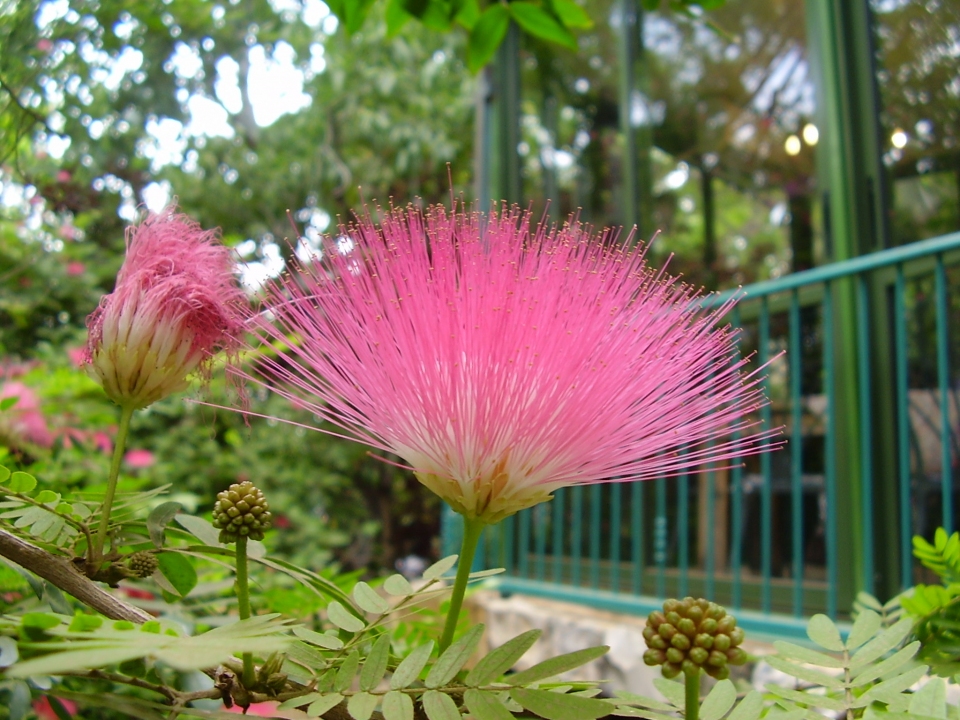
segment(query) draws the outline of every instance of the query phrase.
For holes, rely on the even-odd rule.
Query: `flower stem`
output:
[[[484,526],[480,521],[464,518],[464,531],[461,551],[458,561],[458,567],[443,634],[439,643],[439,653],[443,653],[451,644],[457,625],[470,572],[475,554]]]
[[[108,531],[111,511],[115,497],[121,462],[123,457],[132,416],[135,408],[131,406],[121,406],[121,412],[120,421],[108,478],[108,485],[101,512],[101,516],[95,541],[95,546],[90,556],[94,563],[98,565],[103,556],[103,549]]]
[[[244,620],[251,617],[248,576],[247,569],[247,536],[239,535],[236,541],[236,592],[238,600],[240,619]],[[256,681],[252,654],[247,652],[242,654],[243,666],[243,685],[248,689],[252,689]]]
[[[684,673],[685,691],[685,720],[698,720],[700,705],[700,669],[698,668],[695,673]]]

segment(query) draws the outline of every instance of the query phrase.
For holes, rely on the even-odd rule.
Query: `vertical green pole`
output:
[[[504,565],[506,574],[514,574],[515,570],[515,529],[517,520],[516,515],[505,518],[500,524],[502,530],[505,561]]]
[[[654,529],[654,558],[657,565],[656,586],[657,596],[663,598],[666,594],[666,571],[668,537],[667,494],[666,482],[664,478],[657,478],[655,482],[656,498],[656,513]]]
[[[771,520],[772,506],[772,469],[770,453],[763,453],[760,459],[763,482],[761,488],[761,610],[766,613],[771,613],[772,524]],[[766,364],[769,358],[770,328],[769,303],[768,296],[761,298],[761,308],[759,322],[759,336],[758,363],[762,366]],[[771,405],[765,404],[761,411],[761,429],[767,432],[772,426]],[[770,397],[770,387],[769,374],[764,374],[763,389],[765,397]]]
[[[689,475],[685,474],[677,478],[678,495],[677,510],[678,558],[679,582],[678,597],[684,597],[688,595],[689,577]]]
[[[620,553],[621,517],[622,512],[621,505],[621,492],[622,486],[620,482],[615,482],[610,485],[611,500],[610,505],[611,516],[610,529],[610,561],[611,565],[610,590],[616,593],[620,591]]]
[[[938,361],[938,381],[940,400],[941,481],[941,491],[942,513],[941,525],[948,534],[952,534],[954,522],[953,515],[951,448],[951,430],[949,414],[949,336],[946,274],[942,254],[938,254],[936,259],[935,276],[937,349]]]
[[[872,424],[871,419],[873,417],[871,381],[870,300],[868,280],[863,273],[857,276],[857,339],[858,387],[860,416],[863,420],[861,429],[860,455],[861,469],[861,507],[863,542],[865,550],[862,555],[863,561],[863,574],[860,586],[868,593],[875,593],[873,552],[874,542],[874,533],[873,458],[874,454]],[[830,425],[834,426],[835,408],[831,402]],[[834,440],[832,433],[827,435],[830,442]]]
[[[899,476],[900,584],[903,590],[912,585],[912,565],[911,542],[912,538],[910,476],[908,369],[906,328],[905,279],[902,263],[896,266],[896,276],[894,292],[894,314],[896,369],[897,424],[897,451]]]
[[[564,499],[567,491],[566,488],[561,488],[555,494],[555,498],[553,502],[553,571],[553,582],[558,583],[562,582],[563,578],[562,571],[562,564],[564,557],[565,550],[564,545],[564,539],[566,528],[566,522],[564,508]]]
[[[802,388],[800,306],[798,290],[794,289],[791,294],[789,316],[789,332],[790,336],[789,353],[791,424],[790,448],[791,466],[791,500],[793,615],[798,618],[802,616],[803,580],[803,530],[802,457],[803,432],[802,421]]]
[[[822,310],[823,326],[823,339],[824,393],[826,397],[826,425],[824,479],[824,488],[826,504],[826,526],[825,531],[826,549],[827,615],[835,619],[837,612],[837,593],[836,589],[837,569],[837,532],[836,449],[835,426],[836,396],[834,384],[834,365],[835,361],[833,329],[833,281],[827,281],[825,285]]]
[[[590,587],[597,590],[600,585],[600,554],[602,517],[601,512],[601,487],[598,483],[590,487],[590,535],[589,539],[590,551]]]
[[[518,563],[520,577],[529,578],[529,563],[530,545],[531,523],[532,509],[527,509],[518,513],[519,525],[519,540],[518,544],[519,554],[519,559]]]
[[[635,480],[631,484],[631,555],[633,571],[632,584],[632,592],[636,595],[640,595],[643,589],[643,577],[645,569],[643,525],[643,499],[644,487],[641,482]]]
[[[743,524],[743,490],[742,486],[743,468],[741,464],[737,464],[731,471],[731,486],[730,490],[731,502],[731,534],[730,563],[732,584],[731,591],[731,603],[732,607],[739,610],[742,604],[741,568],[742,558]],[[732,318],[732,323],[736,328],[741,329],[741,321],[739,309],[735,308]]]
[[[571,538],[572,538],[572,586],[577,587],[581,586],[582,568],[582,531],[583,521],[583,487],[579,485],[572,487],[572,506],[573,522]]]
[[[522,203],[522,187],[519,156],[517,150],[520,139],[520,99],[521,95],[519,57],[520,35],[517,26],[511,21],[505,38],[495,56],[493,72],[493,100],[491,128],[494,148],[490,156],[492,166],[490,175],[493,201],[505,200],[511,203]]]
[[[534,528],[536,547],[535,568],[536,579],[542,583],[545,578],[546,547],[547,529],[547,516],[549,512],[547,507],[542,504],[531,508],[534,524]]]
[[[715,599],[715,559],[714,544],[709,540],[716,537],[716,524],[715,520],[716,508],[716,473],[709,469],[706,473],[707,496],[706,501],[707,547],[700,550],[705,553],[706,584],[704,596],[708,599]]]

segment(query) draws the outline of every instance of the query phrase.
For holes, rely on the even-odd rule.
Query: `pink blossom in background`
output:
[[[0,413],[0,437],[17,447],[18,441],[46,448],[51,447],[54,439],[41,410],[39,399],[34,391],[22,383],[15,381],[9,381],[0,386],[0,400],[16,397],[17,401],[9,408]]]
[[[51,705],[48,696],[43,695],[32,703],[33,710],[41,720],[58,720],[58,716]],[[58,700],[63,707],[72,717],[77,715],[77,707],[76,703],[70,700],[62,698]]]
[[[86,270],[85,265],[81,262],[73,261],[68,263],[66,267],[66,271],[67,275],[76,277],[83,275]]]
[[[742,456],[767,449],[773,433],[758,431],[752,414],[764,403],[758,374],[736,352],[737,333],[721,323],[734,301],[706,309],[695,290],[645,263],[645,245],[620,242],[610,232],[596,237],[574,222],[556,230],[531,226],[529,215],[514,211],[487,215],[432,208],[424,214],[414,209],[387,213],[378,228],[368,218],[340,231],[353,242],[352,250],[333,248],[325,254],[326,265],[303,265],[268,289],[264,312],[250,318],[259,341],[287,347],[278,357],[266,356],[244,378],[267,386],[373,448],[400,456],[426,485],[467,518],[489,524],[550,498],[556,489],[570,485],[660,478],[716,463],[732,464]]]
[[[83,366],[86,358],[86,349],[81,347],[79,348],[68,348],[67,353],[70,360],[73,365],[78,368]]]
[[[97,431],[92,434],[94,445],[97,449],[106,454],[110,454],[113,449],[113,443],[111,437],[107,432]]]
[[[132,449],[125,454],[123,460],[128,467],[136,469],[142,469],[152,466],[155,462],[155,457],[153,453],[148,450],[142,449]]]
[[[53,49],[53,45],[52,41],[46,38],[42,38],[36,42],[36,48],[42,52],[49,52]]]
[[[119,405],[140,409],[187,386],[192,372],[208,373],[211,360],[218,351],[237,349],[246,299],[234,276],[234,265],[231,251],[216,241],[216,232],[202,230],[196,222],[167,208],[159,214],[149,214],[140,225],[127,229],[127,253],[113,293],[104,297],[87,321],[89,332],[85,359],[91,373],[102,384],[107,395]]]

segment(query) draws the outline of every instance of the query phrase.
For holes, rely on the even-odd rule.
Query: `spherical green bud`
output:
[[[264,531],[270,527],[272,516],[269,510],[269,506],[261,491],[250,482],[247,481],[231,485],[229,489],[218,494],[213,515],[213,525],[221,530],[219,540],[224,543],[235,542],[240,535],[256,540],[262,540]]]
[[[690,660],[688,659],[681,664],[682,671],[688,675],[696,675],[699,670],[699,666]]]
[[[684,652],[676,648],[671,647],[666,650],[665,656],[668,662],[678,664],[682,663],[686,656]]]
[[[669,641],[677,632],[676,626],[668,622],[660,625],[658,632],[660,636]]]
[[[714,643],[714,636],[704,633],[696,635],[695,644],[699,647],[709,650],[713,647]]]
[[[687,610],[687,617],[691,619],[695,623],[699,625],[703,617],[703,611],[698,605],[694,605]]]
[[[679,613],[680,612],[672,611],[666,614],[666,621],[675,627],[681,621],[682,617]]]
[[[654,636],[658,634],[655,628],[648,624],[648,625],[643,628],[642,634],[645,640],[649,645],[649,642]]]
[[[681,633],[678,633],[671,638],[671,645],[675,648],[684,651],[688,650],[691,645],[690,639],[685,635]]]
[[[644,663],[649,666],[653,666],[662,665],[666,660],[666,656],[664,652],[656,649],[648,649],[643,656]]]
[[[728,666],[717,667],[708,665],[704,669],[709,676],[717,680],[723,680],[729,678],[730,671]]]
[[[662,637],[658,634],[649,640],[647,644],[651,648],[661,650],[666,650],[669,645],[667,641]]]
[[[725,655],[731,664],[736,665],[742,665],[746,663],[748,658],[747,654],[742,648],[735,647],[725,652]]]
[[[705,664],[717,667],[721,667],[727,664],[728,659],[726,654],[715,650],[710,652],[709,656]]]
[[[647,624],[654,628],[658,628],[662,623],[666,621],[664,614],[658,611],[655,611],[650,613],[648,617]]]
[[[665,615],[671,612],[677,612],[682,605],[680,601],[676,599],[669,599],[663,602],[663,611]]]
[[[740,645],[743,641],[745,636],[742,628],[737,627],[728,633],[731,639],[731,643],[734,647]]]
[[[719,634],[712,638],[713,644],[713,648],[722,652],[726,652],[732,645],[730,635],[723,634]]]
[[[706,613],[707,616],[715,620],[719,621],[726,616],[726,610],[722,606],[712,603]]]
[[[697,602],[700,608],[705,611],[709,608],[710,602],[703,598],[698,598]]]
[[[675,664],[668,662],[661,666],[661,673],[665,679],[672,679],[678,676],[681,672],[682,668],[680,664]]]
[[[700,632],[714,635],[717,631],[717,621],[711,618],[705,618],[700,624]]]
[[[718,619],[718,632],[724,633],[728,633],[736,627],[736,619],[730,614]]]
[[[128,567],[135,578],[146,578],[151,576],[158,569],[159,565],[157,558],[153,553],[146,551],[141,551],[131,554],[127,560]]]
[[[696,633],[696,624],[689,618],[682,618],[676,627],[680,632],[689,637],[693,637]]]
[[[701,647],[695,647],[689,650],[688,655],[689,659],[698,665],[702,665],[709,658],[709,652],[705,649]]]

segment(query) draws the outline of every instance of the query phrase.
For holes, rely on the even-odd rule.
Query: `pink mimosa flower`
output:
[[[151,451],[143,449],[133,449],[125,453],[123,460],[128,467],[135,469],[142,469],[152,466],[155,462],[155,456]]]
[[[751,373],[736,351],[737,332],[719,324],[733,303],[703,310],[695,290],[645,264],[645,246],[622,243],[608,233],[596,238],[575,223],[556,231],[530,226],[530,216],[516,212],[487,215],[432,209],[428,213],[392,211],[377,228],[369,219],[342,231],[345,238],[325,253],[326,266],[302,266],[269,289],[266,310],[253,323],[261,341],[287,347],[275,360],[269,353],[247,377],[308,408],[351,438],[402,457],[422,482],[467,518],[489,524],[543,501],[562,486],[612,481],[642,480],[680,474],[712,463],[728,463],[769,446],[771,433],[758,431],[751,415],[763,402],[758,371]]]
[[[92,376],[100,381],[109,397],[120,405],[141,408],[187,386],[190,373],[208,371],[211,359],[219,349],[236,350],[245,298],[235,280],[232,251],[216,242],[216,232],[203,231],[198,224],[169,208],[158,214],[151,214],[138,226],[127,229],[127,256],[118,276],[115,291],[105,297],[87,320],[89,333],[85,359]]]
[[[0,440],[10,443],[15,447],[20,447],[19,443],[27,443],[49,449],[53,444],[54,439],[42,412],[39,399],[33,390],[20,382],[11,381],[0,385],[0,400],[16,398],[11,406],[0,412]]]

